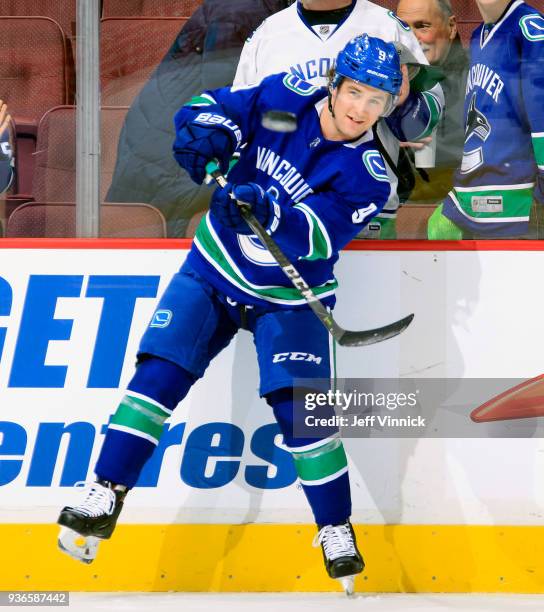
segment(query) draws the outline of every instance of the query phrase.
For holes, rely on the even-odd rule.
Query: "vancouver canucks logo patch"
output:
[[[519,23],[523,34],[525,38],[532,42],[537,41],[544,40],[544,17],[537,13],[527,15],[521,18]]]
[[[300,95],[305,96],[309,96],[315,93],[319,88],[303,80],[297,76],[293,74],[288,74],[283,78],[283,82],[286,87],[292,91]]]
[[[172,311],[168,310],[157,310],[154,314],[149,326],[156,328],[163,328],[167,327],[170,323],[173,315]]]
[[[491,126],[485,115],[476,106],[476,94],[474,93],[470,101],[467,116],[465,136],[465,144],[473,135],[485,143],[491,132]],[[479,146],[469,151],[464,150],[461,166],[461,173],[465,174],[473,171],[480,167],[484,164],[483,146]]]
[[[465,141],[466,143],[473,134],[485,142],[491,131],[491,127],[485,115],[476,108],[475,98],[476,100],[476,94],[474,93],[470,102],[467,117],[465,135]]]
[[[362,155],[363,162],[370,174],[378,181],[389,182],[389,178],[387,172],[382,156],[377,150],[368,150]]]

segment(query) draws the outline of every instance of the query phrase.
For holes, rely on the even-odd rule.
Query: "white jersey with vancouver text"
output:
[[[336,56],[353,37],[364,33],[391,42],[399,41],[411,51],[420,63],[427,64],[426,58],[410,28],[391,11],[365,0],[355,0],[351,11],[344,20],[337,25],[333,24],[311,26],[306,23],[300,11],[298,2],[266,19],[246,42],[241,55],[233,85],[256,84],[268,75],[288,71],[302,79],[321,86],[326,84],[328,71],[334,64]],[[382,120],[378,125],[378,135],[394,163],[398,162],[399,147],[398,140]],[[397,194],[397,177],[388,169],[391,185],[390,197],[380,217],[385,218],[394,218],[399,202]],[[434,96],[420,93],[423,112],[427,104],[432,107],[428,112],[434,118],[436,105],[443,105],[442,89],[437,85],[431,90]]]

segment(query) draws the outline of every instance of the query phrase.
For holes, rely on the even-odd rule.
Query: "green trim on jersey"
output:
[[[193,96],[184,106],[203,106],[212,105],[216,103],[211,97],[202,95],[197,96]]]
[[[421,92],[429,108],[430,112],[430,117],[427,125],[424,131],[418,138],[419,139],[429,136],[434,128],[438,123],[440,118],[441,112],[441,106],[436,98],[432,93],[428,92]]]
[[[227,251],[216,236],[209,221],[209,214],[206,214],[198,226],[194,241],[196,246],[209,263],[224,277],[235,286],[249,295],[275,303],[290,305],[303,304],[307,301],[302,297],[299,291],[293,287],[271,286],[265,286],[253,284],[243,276],[240,270],[235,269],[235,265]],[[316,287],[312,287],[312,291],[318,296],[323,297],[333,295],[339,283],[334,279]]]
[[[138,435],[142,433],[158,443],[161,436],[165,420],[170,416],[169,412],[164,409],[141,398],[125,395],[110,421],[110,425],[117,425],[122,427],[124,431]]]
[[[347,467],[347,457],[342,442],[339,438],[335,438],[316,448],[306,451],[298,452],[294,449],[290,449],[294,460],[295,468],[301,482],[308,485],[313,485],[322,484],[336,478],[346,471]]]
[[[501,189],[501,185],[496,187],[475,189],[467,191],[460,191],[459,188],[454,188],[452,194],[460,207],[468,217],[476,219],[493,219],[518,220],[529,216],[533,200],[533,186],[516,188],[514,185],[512,189]],[[473,198],[480,198],[489,200],[479,204],[483,207],[488,206],[491,208],[501,206],[502,210],[493,211],[477,210],[473,208],[479,205]]]
[[[308,255],[301,258],[306,260],[329,259],[332,254],[331,242],[326,229],[322,222],[311,208],[301,202],[294,207],[303,211],[310,226],[310,234],[309,238],[310,248]]]
[[[533,148],[535,156],[535,161],[538,166],[544,166],[544,133],[540,135],[531,134]]]

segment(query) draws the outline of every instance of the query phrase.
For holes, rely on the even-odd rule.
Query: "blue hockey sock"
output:
[[[267,395],[267,401],[272,407],[277,421],[284,437],[284,441],[291,451],[299,479],[318,525],[336,524],[343,523],[351,514],[351,496],[346,455],[336,428],[331,428],[330,434],[325,438],[298,438],[294,435],[293,426],[296,419],[301,417],[305,411],[302,401],[293,402],[293,389],[281,389]],[[330,414],[334,414],[332,407],[327,407]]]
[[[111,417],[103,445],[95,469],[96,477],[132,488],[135,484],[144,465],[152,454],[161,436],[164,422],[170,415],[179,402],[185,397],[195,380],[193,376],[184,369],[174,363],[155,357],[149,357],[140,363],[115,414]]]

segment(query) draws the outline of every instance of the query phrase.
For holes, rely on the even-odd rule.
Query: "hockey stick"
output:
[[[335,321],[330,313],[277,244],[251,212],[251,207],[246,203],[236,200],[241,215],[249,226],[267,249],[294,286],[304,298],[312,310],[336,341],[343,346],[364,346],[380,342],[396,336],[404,331],[414,318],[414,313],[391,324],[371,330],[351,331],[341,328]],[[207,167],[209,174],[222,189],[228,182],[214,162],[210,162]]]

